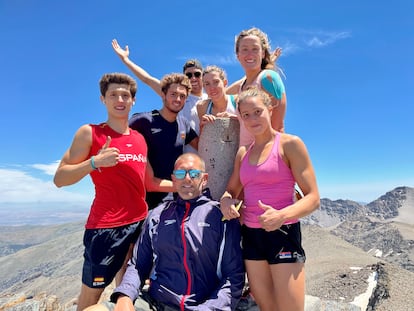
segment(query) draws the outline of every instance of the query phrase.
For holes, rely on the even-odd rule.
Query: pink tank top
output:
[[[278,210],[280,210],[294,203],[294,191],[295,181],[290,169],[283,160],[279,152],[280,133],[277,133],[272,149],[265,161],[257,165],[253,165],[249,163],[249,159],[250,151],[254,143],[249,148],[241,162],[240,171],[240,178],[244,191],[244,204],[246,208],[242,209],[243,219],[245,225],[251,228],[262,228],[257,218],[264,212],[258,205],[258,200],[260,200],[265,204],[269,205]],[[295,219],[284,223],[289,224],[296,223],[299,219]]]

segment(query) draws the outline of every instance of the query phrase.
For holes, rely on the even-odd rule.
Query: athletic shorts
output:
[[[140,232],[142,221],[128,225],[114,228],[92,229],[86,229],[84,235],[83,241],[85,249],[84,252],[84,261],[82,275],[82,283],[91,288],[103,288],[110,284],[121,267],[122,267],[131,244],[136,242]]]
[[[306,259],[304,250],[301,244],[301,237],[300,222],[288,225],[284,225],[279,229],[274,231],[268,232],[261,228],[250,228],[245,225],[242,226],[242,238],[243,258],[246,260],[266,260],[269,264],[290,263],[300,262],[304,263]]]

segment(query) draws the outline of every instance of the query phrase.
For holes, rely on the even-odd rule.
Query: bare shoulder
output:
[[[240,160],[243,159],[243,158],[247,152],[249,146],[240,146],[237,152],[236,157],[236,158]]]
[[[280,141],[283,142],[289,142],[302,141],[300,137],[296,135],[287,133],[281,133],[279,132],[280,137]]]
[[[197,112],[200,118],[205,114],[207,110],[207,106],[209,101],[209,99],[203,99],[198,101],[197,101],[195,106],[197,110]]]
[[[84,134],[91,134],[92,132],[92,126],[89,124],[85,124],[78,128],[77,133]]]
[[[228,86],[226,90],[226,94],[234,94],[234,95],[238,94],[241,86],[245,78],[245,77],[242,78],[234,82],[229,86]]]
[[[91,140],[92,142],[92,128],[90,124],[85,124],[78,128],[74,138],[74,142],[78,142],[89,143]]]
[[[202,107],[207,106],[207,105],[210,100],[211,99],[203,99],[196,102],[196,104],[197,107]]]
[[[304,147],[304,143],[300,137],[296,135],[284,133],[280,133],[280,144],[281,146],[284,151],[292,150],[297,150],[298,148],[302,148]]]

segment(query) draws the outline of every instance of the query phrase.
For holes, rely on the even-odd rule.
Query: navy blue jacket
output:
[[[241,295],[244,282],[244,267],[240,244],[240,225],[238,220],[222,221],[222,214],[218,207],[219,203],[210,199],[207,190],[203,195],[195,199],[185,201],[178,197],[176,200],[166,202],[151,211],[144,225],[142,233],[134,248],[134,253],[122,282],[114,291],[113,297],[120,293],[128,296],[135,301],[146,279],[151,278],[149,293],[151,297],[159,302],[184,310],[234,310]]]

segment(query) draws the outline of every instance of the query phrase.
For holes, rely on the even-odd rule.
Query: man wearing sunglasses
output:
[[[189,59],[183,66],[182,72],[189,78],[192,86],[191,91],[187,98],[184,106],[180,114],[189,120],[192,127],[199,136],[199,119],[197,114],[196,105],[197,102],[202,99],[207,99],[207,95],[203,93],[202,74],[203,69],[201,63],[195,59]],[[132,71],[137,78],[150,87],[159,95],[162,96],[162,93],[160,85],[160,80],[153,76],[129,59],[129,48],[127,44],[124,49],[121,48],[116,39],[112,39],[112,46],[115,52],[120,58],[123,63]],[[184,152],[190,152],[197,153],[197,150],[187,144],[184,148]]]
[[[205,167],[204,161],[196,154],[186,153],[177,158],[172,176],[173,184],[178,194],[176,199],[164,203],[151,211],[143,226],[142,232],[134,248],[134,252],[122,281],[111,296],[111,301],[86,309],[87,311],[122,310],[234,310],[240,298],[244,282],[244,272],[240,244],[240,223],[236,220],[222,221],[222,215],[218,207],[218,202],[212,200],[206,187],[208,176],[204,171]],[[149,289],[143,290],[146,279],[150,279]]]
[[[184,64],[183,69],[183,73],[190,79],[192,90],[188,97],[181,113],[184,116],[189,120],[191,125],[195,130],[198,136],[200,133],[200,126],[199,119],[196,106],[196,103],[202,99],[207,99],[207,94],[203,93],[202,73],[203,69],[201,64],[198,60],[194,59],[190,59]],[[185,146],[184,152],[190,152],[197,153],[197,151],[190,146]]]

